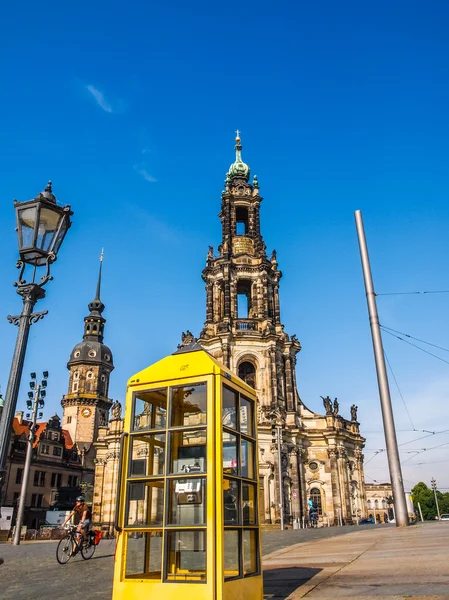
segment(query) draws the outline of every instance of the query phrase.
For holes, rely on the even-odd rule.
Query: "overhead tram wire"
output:
[[[381,329],[392,336],[416,348],[427,354],[428,354],[449,365],[449,361],[446,360],[410,342],[392,333],[386,329],[381,325]]]
[[[405,292],[401,292],[379,293],[375,293],[375,296],[398,295],[413,295],[422,294],[420,295],[428,294],[432,294],[449,293],[449,290],[441,290],[439,291],[421,291]]]
[[[385,351],[384,349],[384,355],[391,373],[395,382],[397,388],[407,414],[413,429],[415,431],[416,429],[413,422],[401,391],[395,375],[392,368],[391,364]]]
[[[403,332],[398,331],[392,328],[382,325],[381,326],[382,328],[404,336],[436,348],[449,353],[449,349],[444,348],[437,345],[415,337],[410,335]]]

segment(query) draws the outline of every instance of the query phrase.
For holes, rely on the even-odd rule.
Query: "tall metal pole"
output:
[[[437,495],[437,483],[434,477],[431,480],[431,485],[434,492],[434,494],[436,505],[437,510],[438,520],[441,520],[440,516],[440,512],[439,507]]]
[[[361,211],[356,210],[355,217],[364,279],[374,352],[381,405],[387,452],[396,516],[396,526],[409,526],[408,512],[406,503],[394,420],[383,348],[375,295],[363,223]]]
[[[37,384],[34,396],[32,418],[32,423],[28,437],[26,457],[23,475],[18,511],[12,543],[16,546],[20,544],[21,531],[26,503],[26,497],[30,470],[31,464],[33,445],[35,437],[36,426],[39,395],[41,387]]]
[[[2,504],[2,489],[4,484],[6,472],[6,464],[9,450],[10,440],[19,391],[21,380],[29,332],[31,324],[44,317],[47,311],[36,313],[32,312],[35,305],[38,300],[45,297],[45,291],[37,284],[31,284],[19,285],[17,292],[23,297],[23,308],[22,313],[18,316],[8,316],[8,320],[12,323],[18,326],[18,331],[4,403],[4,407],[2,413],[0,421],[0,508]]]
[[[281,426],[276,426],[277,436],[277,442],[278,464],[278,469],[279,489],[280,511],[280,526],[281,530],[284,530],[284,504],[283,483],[282,479],[281,444],[281,434],[282,430]]]

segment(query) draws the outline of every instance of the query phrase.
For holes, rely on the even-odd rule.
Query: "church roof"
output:
[[[31,421],[23,419],[20,424],[18,417],[14,417],[12,426],[14,434],[18,436],[27,435],[29,434],[31,423]],[[40,437],[42,433],[45,429],[48,422],[36,422],[37,428],[35,438],[33,444],[33,448],[37,446],[39,442]],[[69,431],[62,429],[62,433],[64,438],[66,448],[70,450],[73,446],[73,442],[71,437]]]

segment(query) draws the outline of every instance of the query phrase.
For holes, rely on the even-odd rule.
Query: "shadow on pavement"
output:
[[[323,569],[317,568],[287,567],[289,568],[278,568],[266,569],[263,571],[264,591],[264,598],[267,600],[271,599],[276,600],[284,600],[293,592],[297,590],[306,583],[313,577]]]
[[[91,561],[101,559],[114,557],[114,554],[106,554],[108,555],[94,556],[90,559],[89,560]]]

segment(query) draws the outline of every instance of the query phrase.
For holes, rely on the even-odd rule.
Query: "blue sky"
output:
[[[14,294],[16,247],[13,199],[25,200],[36,195],[51,178],[59,202],[71,204],[76,215],[38,310],[49,309],[49,315],[32,328],[24,372],[50,370],[46,416],[61,409],[59,403],[67,388],[66,362],[73,346],[82,339],[83,319],[94,293],[100,250],[105,247],[103,298],[106,305],[106,341],[113,350],[116,367],[111,379],[111,396],[122,400],[128,376],[174,350],[184,329],[200,332],[205,316],[205,295],[201,274],[209,244],[220,244],[220,196],[226,171],[234,158],[234,130],[242,130],[243,156],[259,179],[262,197],[262,230],[269,250],[276,247],[281,270],[281,315],[287,332],[297,334],[304,348],[298,357],[297,374],[300,396],[311,409],[321,411],[320,395],[338,396],[344,415],[356,402],[366,442],[367,477],[380,481],[388,478],[382,437],[378,394],[353,212],[362,209],[377,293],[448,290],[449,220],[448,24],[449,8],[445,2],[282,2],[209,3],[79,2],[71,7],[57,2],[25,2],[4,6],[0,28],[2,91],[0,98],[1,163],[0,248],[1,314],[20,313],[20,298]],[[405,444],[426,434],[409,430],[441,431],[449,427],[449,365],[385,335],[385,349],[412,421],[392,380],[391,387],[403,461],[414,456],[408,453],[448,442],[448,446],[419,453],[404,465],[405,486],[436,476],[441,487],[449,488],[449,432]],[[445,348],[449,347],[448,294],[378,296],[380,323]],[[4,393],[17,329],[0,319],[0,382]],[[23,388],[19,407],[24,405],[27,388]],[[432,349],[447,361],[449,354]]]

